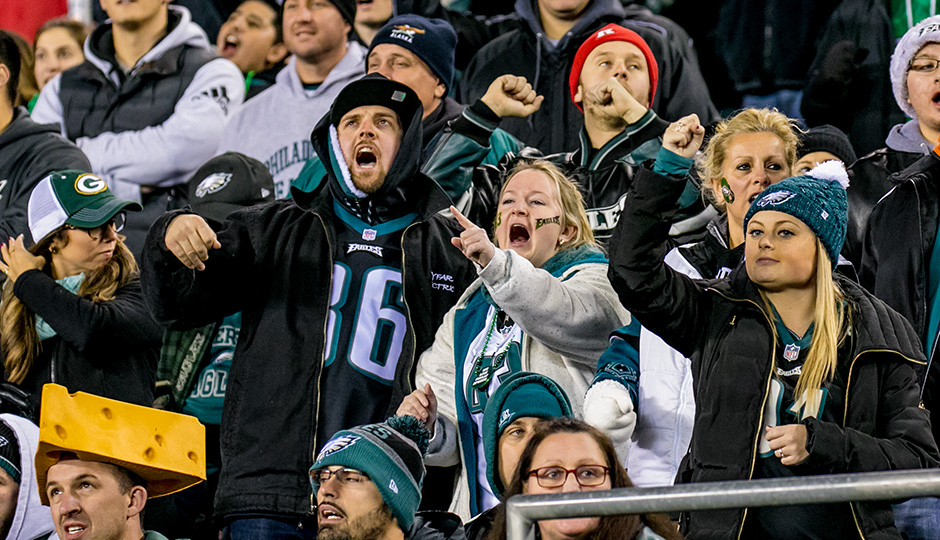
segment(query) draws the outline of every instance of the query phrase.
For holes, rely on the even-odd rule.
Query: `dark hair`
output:
[[[16,40],[11,32],[0,30],[0,64],[6,65],[10,72],[10,79],[6,84],[7,97],[12,105],[16,106],[16,99],[18,88],[21,65],[21,54]]]
[[[580,420],[567,417],[559,417],[539,423],[522,454],[512,479],[503,497],[504,504],[499,505],[492,527],[485,540],[506,540],[506,502],[512,496],[524,493],[524,487],[528,479],[533,458],[537,449],[546,438],[554,434],[567,433],[585,433],[594,440],[605,457],[612,488],[620,488],[635,487],[620,462],[615,449],[609,438],[599,430]],[[586,537],[590,540],[622,540],[635,538],[645,525],[667,540],[682,540],[677,528],[665,514],[601,516],[598,527]]]
[[[68,32],[71,38],[82,48],[86,39],[91,32],[92,27],[78,21],[62,17],[52,19],[46,22],[38,29],[34,35],[33,46],[35,52],[39,37],[44,33],[50,30],[60,28]]]

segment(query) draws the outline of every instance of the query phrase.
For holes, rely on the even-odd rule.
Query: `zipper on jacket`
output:
[[[326,349],[328,331],[329,317],[327,314],[323,324],[323,334],[322,349],[320,357],[321,366],[318,371],[316,387],[317,393],[313,417],[317,424],[314,429],[313,438],[313,444],[311,452],[316,452],[317,448],[317,434],[319,427],[319,413],[321,397],[321,388],[322,374],[325,368],[325,358],[328,353]],[[327,311],[329,311],[332,293],[333,279],[333,256],[332,245],[324,219],[319,214],[314,212],[320,221],[323,228],[329,252],[329,270],[327,304]],[[314,516],[316,512],[316,494],[311,491],[309,514]]]
[[[906,360],[915,364],[919,364],[923,365],[924,363],[907,357],[897,351],[891,350],[867,350],[861,352],[854,357],[850,363],[846,383],[844,401],[845,399],[842,428],[846,426],[849,402],[849,397],[854,367],[857,360],[864,354],[872,352],[881,352],[895,354]],[[853,519],[860,537],[863,540],[867,539],[859,524],[857,515],[854,504],[850,501],[849,505]]]
[[[920,398],[922,401],[924,390],[932,362],[936,352],[937,345],[940,344],[940,331],[938,331],[934,337],[933,342],[934,345],[931,351],[930,355],[927,359],[925,374],[920,386]],[[929,314],[927,304],[927,298],[925,294],[922,304],[925,320],[924,322],[925,326],[929,326]],[[912,180],[908,180],[913,184],[913,190],[917,203],[917,208],[921,209],[921,199],[918,187]],[[919,244],[923,250],[924,237],[923,227],[918,227]],[[924,331],[925,335],[928,329],[926,327]],[[929,257],[923,257],[925,260]],[[937,236],[940,237],[940,232]]]
[[[754,440],[750,468],[747,480],[752,480],[756,463],[756,459],[762,434],[764,411],[770,391],[775,366],[776,348],[776,339],[774,338],[772,342],[771,364],[765,385],[765,390],[759,415],[759,423],[756,436]],[[759,304],[749,299],[743,299],[733,298],[713,288],[709,288],[705,290],[710,290],[727,299],[736,302],[745,302],[754,305],[763,316],[771,331],[771,335],[775,336],[773,329],[773,324],[766,313]],[[748,513],[748,508],[745,507],[736,539],[740,540],[742,536]],[[736,318],[736,314],[732,319],[732,326]]]
[[[412,340],[411,364],[407,373],[405,389],[408,395],[414,390],[411,386],[411,370],[415,368],[418,354],[416,336],[412,320],[411,312],[405,292],[406,280],[405,239],[408,231],[412,228],[419,224],[415,222],[406,227],[401,236],[400,243],[402,254],[402,300],[405,307],[408,330]]]

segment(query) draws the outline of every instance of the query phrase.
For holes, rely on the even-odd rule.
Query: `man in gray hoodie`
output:
[[[186,181],[203,162],[213,156],[228,116],[243,102],[244,80],[238,68],[228,60],[217,57],[203,30],[192,22],[190,12],[180,6],[168,6],[168,0],[99,0],[111,20],[96,29],[84,44],[85,62],[53,78],[44,88],[31,116],[37,123],[60,123],[64,135],[84,151],[91,163],[91,171],[104,178],[118,197],[142,203],[144,210],[129,217],[123,233],[133,253],[139,255],[148,229],[153,221],[167,210],[182,207],[186,202]]]

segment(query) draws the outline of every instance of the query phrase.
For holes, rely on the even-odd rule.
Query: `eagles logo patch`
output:
[[[315,461],[320,461],[332,454],[351,446],[361,438],[355,435],[344,435],[344,436],[331,440],[325,445],[317,457]]]
[[[775,206],[779,205],[791,199],[797,195],[789,191],[781,190],[760,198],[756,203],[758,207]]]
[[[209,194],[217,192],[226,187],[231,180],[232,174],[228,173],[214,173],[202,180],[198,185],[195,194],[196,198],[202,198]]]

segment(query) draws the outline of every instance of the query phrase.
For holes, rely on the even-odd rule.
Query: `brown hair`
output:
[[[33,46],[34,52],[38,43],[38,39],[44,33],[50,30],[60,28],[68,32],[71,38],[78,44],[80,49],[83,48],[85,40],[92,31],[93,27],[76,20],[61,17],[52,19],[46,22],[38,29],[34,35]]]
[[[7,280],[0,295],[0,348],[4,356],[4,367],[8,381],[17,384],[22,383],[31,369],[34,361],[40,351],[40,341],[36,328],[36,315],[14,295],[12,283]],[[124,243],[124,237],[118,235],[113,255],[103,266],[86,277],[76,294],[97,303],[112,300],[117,290],[131,282],[138,274],[138,266],[133,256]],[[68,244],[67,230],[64,226],[55,230],[28,250],[32,253],[43,257],[47,260],[42,270],[51,275],[51,246],[56,239]]]
[[[577,231],[574,237],[558,249],[573,249],[585,244],[601,249],[594,237],[585,208],[584,200],[577,182],[569,178],[553,163],[543,159],[523,159],[516,162],[506,176],[497,199],[497,207],[512,178],[525,170],[533,170],[543,173],[556,187],[562,208],[561,225],[561,231],[572,225]],[[495,236],[496,223],[494,220],[493,229],[493,242],[497,244]]]
[[[568,417],[559,417],[539,423],[521,456],[512,479],[503,497],[504,503],[498,507],[492,527],[485,540],[506,540],[506,502],[510,497],[524,493],[524,489],[535,453],[542,442],[551,435],[562,433],[584,433],[589,435],[596,443],[605,457],[612,488],[624,488],[635,487],[623,467],[609,438],[599,430],[580,420]],[[598,527],[587,536],[587,540],[627,540],[635,538],[645,525],[667,540],[682,540],[677,527],[665,514],[655,514],[605,516],[601,517]]]

